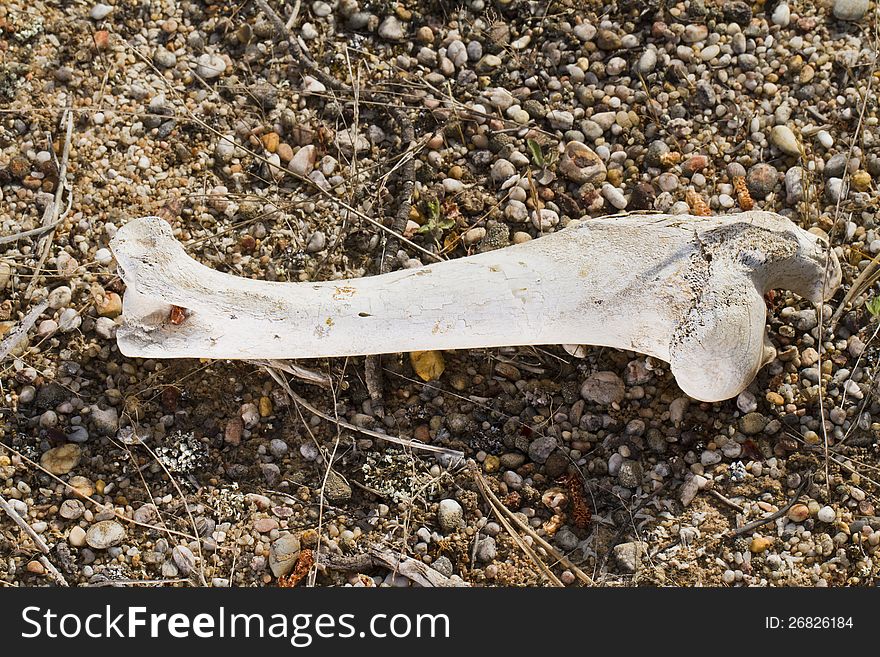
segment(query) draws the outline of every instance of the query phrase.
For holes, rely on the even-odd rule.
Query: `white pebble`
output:
[[[96,251],[95,255],[95,259],[97,263],[103,266],[109,265],[113,260],[113,256],[111,251],[107,248],[101,248]]]
[[[94,20],[101,20],[109,15],[113,11],[113,7],[102,3],[98,3],[92,7],[89,13],[90,17]]]
[[[823,506],[817,513],[817,519],[822,522],[826,523],[830,523],[834,521],[836,517],[836,514],[833,508],[829,506]]]

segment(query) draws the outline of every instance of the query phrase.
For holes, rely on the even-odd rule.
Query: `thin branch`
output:
[[[0,507],[32,540],[41,552],[48,554],[50,550],[46,543],[36,532],[18,513],[7,501],[7,500],[0,495]]]
[[[377,439],[405,446],[414,449],[442,454],[459,459],[463,459],[464,455],[461,451],[435,446],[404,438],[380,433],[363,427],[359,427],[344,420],[335,418],[319,410],[293,391],[286,379],[277,372],[274,368],[267,366],[266,371],[285,391],[295,402],[310,412],[327,421],[352,431],[361,433]]]
[[[770,515],[747,524],[739,528],[729,532],[728,536],[738,536],[749,533],[755,529],[771,522],[785,515],[795,504],[812,480],[812,476],[808,475],[804,479],[794,496],[785,506]]]
[[[16,328],[11,331],[0,343],[0,361],[1,363],[12,350],[25,336],[33,326],[38,318],[48,307],[48,301],[44,300],[36,306],[24,317]]]
[[[73,127],[73,113],[66,109],[65,116],[67,125],[65,138],[59,170],[57,186],[54,200],[49,203],[43,220],[44,226],[50,226],[48,234],[41,238],[39,247],[41,254],[25,292],[25,298],[29,298],[32,290],[36,284],[43,265],[48,257],[57,226],[66,216],[70,209],[72,200],[72,193],[68,187],[66,177]],[[65,189],[68,189],[68,207],[59,217],[62,197]]]

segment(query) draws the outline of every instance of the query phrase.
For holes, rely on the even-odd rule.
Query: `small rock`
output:
[[[104,435],[115,435],[119,427],[119,420],[118,411],[112,406],[106,409],[101,410],[98,406],[94,405],[90,407],[91,411],[91,420],[93,425],[98,433]]]
[[[181,545],[176,545],[172,551],[172,558],[180,573],[185,577],[190,575],[196,564],[196,558],[192,551],[187,546]]]
[[[647,544],[640,541],[624,543],[617,545],[613,548],[613,554],[616,561],[621,570],[627,573],[635,573],[641,568],[643,556],[647,554]]]
[[[49,472],[57,476],[69,473],[72,470],[79,464],[82,452],[80,447],[75,444],[66,444],[59,447],[51,449],[44,453],[40,459],[40,464]]]
[[[75,520],[82,516],[85,510],[84,504],[80,501],[75,499],[66,499],[61,505],[59,509],[59,515],[68,520]]]
[[[380,25],[377,32],[380,38],[390,41],[395,41],[403,39],[405,35],[405,32],[403,26],[398,18],[394,16],[388,16]]]
[[[869,7],[869,0],[834,0],[833,11],[834,16],[840,20],[849,21],[857,21],[862,19],[867,12]]]
[[[775,189],[778,183],[778,172],[774,167],[768,164],[760,163],[751,167],[748,172],[746,179],[747,185],[751,195],[757,199],[764,199]]]
[[[506,180],[516,174],[516,170],[513,164],[509,161],[503,158],[500,158],[493,163],[490,172],[490,174],[493,180],[501,182]]]
[[[622,191],[609,183],[604,183],[601,190],[603,197],[614,207],[619,210],[624,210],[627,206],[627,200]]]
[[[475,66],[475,70],[479,73],[483,74],[490,73],[501,66],[503,62],[499,56],[492,54],[487,54],[478,61]]]
[[[63,334],[76,330],[82,324],[82,319],[78,312],[73,308],[65,308],[61,313],[58,320],[59,328]]]
[[[226,135],[219,139],[215,147],[215,155],[217,159],[224,163],[229,163],[233,158],[236,150],[235,137],[232,135]]]
[[[258,518],[253,524],[255,530],[260,533],[268,533],[279,527],[278,521],[272,518]]]
[[[477,543],[476,552],[476,556],[477,560],[483,563],[489,563],[495,560],[497,553],[496,539],[492,537],[484,537]]]
[[[835,510],[831,507],[826,505],[820,508],[817,513],[816,516],[819,521],[825,523],[832,523],[836,518],[836,514]]]
[[[804,199],[804,169],[798,166],[796,167],[791,167],[786,173],[784,178],[786,191],[786,202],[790,205],[795,205]]]
[[[119,544],[123,541],[126,535],[124,527],[119,523],[113,520],[106,520],[95,523],[86,531],[85,541],[92,549],[106,549]]]
[[[53,289],[49,294],[47,298],[50,308],[57,310],[66,307],[71,303],[72,297],[72,291],[70,287],[62,285]]]
[[[744,413],[750,413],[757,410],[757,400],[755,395],[747,390],[741,393],[737,398],[737,406],[740,411]]]
[[[640,485],[642,480],[643,472],[642,466],[640,462],[635,460],[625,459],[620,464],[618,475],[618,480],[621,486],[628,488],[634,488]]]
[[[759,433],[764,430],[768,421],[766,417],[760,413],[756,412],[749,412],[740,419],[739,423],[739,427],[742,432],[747,435],[754,435]]]
[[[620,36],[614,31],[606,29],[600,29],[596,36],[596,44],[601,50],[610,51],[616,50],[620,48],[622,44]]]
[[[209,80],[217,78],[225,73],[227,65],[225,59],[219,55],[206,53],[199,56],[197,60],[196,73],[205,80]]]
[[[540,436],[529,444],[528,453],[531,460],[537,463],[543,464],[557,447],[556,437],[551,436]]]
[[[269,452],[276,458],[281,458],[287,454],[289,448],[286,442],[281,439],[275,438],[270,441],[269,446]]]
[[[574,121],[574,117],[571,112],[559,110],[554,110],[547,113],[546,117],[552,128],[558,130],[569,130],[573,125]]]
[[[771,143],[784,153],[791,156],[799,157],[801,153],[801,148],[798,140],[791,129],[787,126],[783,125],[777,125],[772,128],[770,136]],[[783,6],[787,7],[787,5],[778,5]]]
[[[657,64],[657,54],[655,50],[649,47],[641,56],[636,66],[637,72],[643,75],[647,75],[653,72]]]
[[[311,234],[306,246],[306,251],[309,253],[319,253],[326,247],[326,236],[324,232],[319,230]]]
[[[272,573],[276,577],[280,577],[287,574],[292,571],[300,552],[300,541],[298,537],[292,534],[286,534],[273,542],[270,547],[269,558],[269,567]]]
[[[788,27],[790,21],[791,12],[788,3],[779,3],[774,10],[771,17],[773,24],[782,27]]]
[[[449,533],[459,530],[464,524],[464,512],[460,503],[454,499],[448,498],[440,501],[438,508],[438,522],[444,533]]]
[[[86,543],[86,531],[82,527],[76,526],[69,531],[68,540],[71,546],[79,548],[83,547]]]
[[[316,159],[316,148],[313,144],[301,147],[289,162],[288,169],[298,176],[303,177],[307,176],[313,170]]]
[[[352,490],[346,479],[330,468],[327,475],[323,490],[325,497],[332,503],[339,503],[344,502],[350,499],[352,494]]]
[[[238,446],[240,443],[244,425],[240,418],[234,418],[227,423],[224,433],[224,441],[231,446]]]
[[[103,3],[98,3],[91,8],[89,15],[92,19],[97,21],[105,18],[113,11],[113,7]]]
[[[810,510],[805,504],[796,504],[790,508],[787,514],[788,519],[796,523],[801,523],[807,520],[810,516]]]
[[[604,181],[607,173],[607,168],[599,156],[591,149],[581,142],[572,141],[567,144],[558,164],[558,171],[567,178],[579,184],[588,183],[596,183]]]
[[[160,46],[156,51],[153,57],[153,62],[160,68],[173,68],[177,62],[177,58],[175,54]]]
[[[582,385],[580,391],[581,395],[585,400],[604,405],[608,405],[621,402],[624,398],[625,394],[625,388],[623,380],[613,372],[609,371],[600,371],[590,375]]]
[[[753,538],[749,547],[750,551],[754,554],[760,554],[766,551],[773,544],[773,540],[769,537],[758,536]]]

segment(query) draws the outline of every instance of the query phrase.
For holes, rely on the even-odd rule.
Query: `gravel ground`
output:
[[[253,2],[116,0],[107,4],[6,0],[0,11],[0,339],[33,324],[0,363],[0,581],[4,585],[393,585],[876,585],[878,578],[878,322],[874,280],[853,284],[880,251],[878,224],[877,6],[867,0],[622,2],[608,4],[511,0],[274,2],[284,27]],[[114,344],[123,292],[107,242],[129,218],[157,213],[169,220],[190,254],[217,270],[265,280],[304,281],[356,277],[430,262],[426,252],[452,258],[539,238],[574,221],[629,210],[729,214],[752,206],[784,214],[803,227],[829,236],[844,267],[843,289],[822,309],[782,290],[768,296],[768,328],[779,355],[738,398],[714,405],[690,400],[678,390],[666,364],[634,353],[595,348],[578,360],[557,346],[444,353],[445,369],[437,380],[422,382],[407,355],[297,363],[331,381],[327,388],[245,362],[125,359]],[[465,462],[383,441],[377,431],[464,452]],[[286,393],[286,382],[318,415]],[[387,238],[379,223],[411,241]]]

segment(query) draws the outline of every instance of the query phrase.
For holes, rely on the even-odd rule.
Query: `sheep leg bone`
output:
[[[126,288],[118,345],[124,355],[149,358],[286,359],[542,344],[593,345],[631,350],[668,361],[682,391],[699,400],[716,401],[738,395],[775,353],[765,338],[765,291],[784,287],[817,303],[831,296],[841,281],[837,258],[822,240],[777,214],[756,211],[724,217],[641,215],[590,220],[530,242],[455,260],[365,278],[320,282],[279,283],[248,279],[217,272],[191,259],[173,236],[171,226],[157,216],[134,219],[120,229],[111,244]],[[172,305],[184,309],[184,321],[171,321]]]

